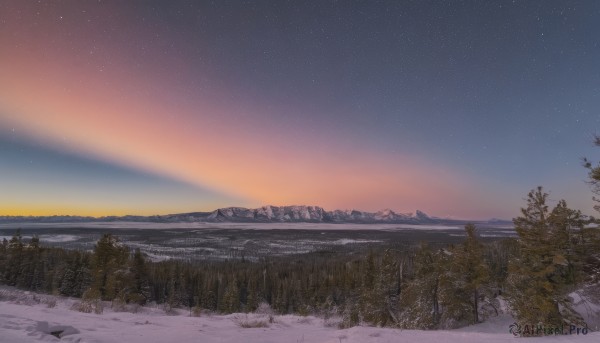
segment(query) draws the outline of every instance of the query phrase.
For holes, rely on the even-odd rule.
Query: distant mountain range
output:
[[[500,225],[512,223],[510,221],[494,219],[487,221],[474,221],[432,217],[418,210],[414,213],[404,214],[395,212],[389,209],[376,212],[367,212],[355,210],[341,210],[327,211],[317,206],[265,206],[255,209],[236,207],[221,208],[211,212],[196,212],[164,215],[144,216],[134,216],[130,215],[122,216],[89,217],[81,216],[0,216],[0,223],[58,223],[113,222],[151,222],[155,223],[202,222],[278,223],[283,222],[330,223],[355,223],[372,224],[379,223],[402,224],[453,224],[458,225],[470,222],[495,224]]]

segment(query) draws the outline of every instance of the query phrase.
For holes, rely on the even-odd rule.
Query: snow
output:
[[[334,244],[344,245],[351,244],[356,244],[375,243],[379,243],[383,241],[379,240],[375,240],[357,239],[338,239],[338,240],[331,242]]]
[[[589,328],[595,331],[600,331],[600,306],[595,298],[598,298],[591,286],[589,288],[581,290],[576,291],[569,294],[569,296],[572,300],[574,307],[575,311],[582,315],[582,317],[588,325]],[[596,286],[596,291],[598,286]]]
[[[41,235],[39,236],[40,242],[53,242],[51,243],[68,242],[75,241],[81,238],[81,237],[74,235],[60,234],[62,235]]]
[[[81,237],[74,235],[61,234],[55,235],[48,234],[45,234],[37,236],[39,237],[41,243],[46,242],[57,243],[66,242],[70,242],[75,241],[81,238]],[[0,242],[4,239],[10,240],[13,236],[0,235]],[[29,240],[33,237],[30,235],[21,235],[22,239]]]
[[[384,230],[391,231],[409,229],[436,230],[464,230],[464,226],[454,225],[430,225],[408,224],[365,224],[343,223],[233,223],[229,222],[221,223],[211,223],[199,222],[187,223],[183,222],[179,223],[130,222],[95,222],[91,223],[20,223],[16,226],[15,224],[0,224],[0,229],[13,229],[17,226],[24,230],[29,229],[52,228],[84,228],[107,229],[237,229],[260,230],[289,230],[293,229],[310,230]],[[12,237],[6,236],[7,240]]]
[[[267,313],[251,314],[213,315],[204,313],[199,317],[190,317],[186,310],[178,310],[176,314],[168,315],[158,306],[141,307],[137,313],[111,311],[110,303],[106,303],[103,314],[81,313],[70,309],[77,299],[35,294],[4,286],[0,291],[0,341],[8,343],[33,342],[118,342],[141,343],[162,342],[245,343],[278,343],[282,342],[301,343],[351,343],[424,342],[428,343],[451,342],[469,343],[490,342],[523,342],[523,338],[513,337],[507,330],[513,319],[505,315],[480,324],[457,330],[435,331],[404,330],[361,326],[342,330],[326,325],[323,319],[311,316],[304,317],[291,315],[270,317]],[[570,335],[524,339],[528,342],[599,342],[600,332],[591,332],[586,335]],[[248,324],[256,326],[257,322],[261,327],[243,328]],[[51,332],[60,335],[61,339],[56,338]],[[52,300],[56,300],[56,305],[52,307]]]

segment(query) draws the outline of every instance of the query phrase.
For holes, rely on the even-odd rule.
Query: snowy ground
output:
[[[364,224],[342,223],[266,223],[196,222],[157,223],[151,222],[77,222],[73,223],[4,223],[0,224],[0,229],[9,229],[13,230],[16,228],[26,229],[45,228],[76,228],[109,229],[128,229],[132,228],[147,229],[233,229],[258,230],[289,230],[293,229],[302,230],[389,230],[391,231],[409,229],[436,230],[465,230],[463,225],[389,224]],[[483,223],[479,226],[489,226],[500,229],[513,229],[513,225],[496,225]]]
[[[266,224],[230,223],[95,223],[33,224],[29,227],[24,223],[19,223],[24,241],[28,242],[34,235],[39,237],[41,245],[60,247],[65,249],[92,250],[103,234],[110,233],[118,237],[120,241],[132,249],[138,248],[153,261],[176,259],[203,261],[218,261],[244,258],[251,261],[278,256],[288,256],[322,251],[333,252],[341,255],[366,253],[369,249],[382,250],[387,248],[400,249],[409,249],[423,241],[436,245],[458,244],[464,240],[464,229],[458,226],[345,224],[299,223],[270,223]],[[482,241],[488,242],[516,235],[513,228],[486,227],[481,229]],[[0,240],[5,239],[10,240],[15,232],[16,226],[7,227],[5,223],[0,225]]]
[[[535,338],[525,338],[513,337],[507,330],[513,319],[506,315],[495,318],[485,323],[451,331],[422,331],[367,327],[356,327],[342,330],[326,325],[324,320],[316,317],[276,316],[271,324],[268,314],[235,314],[223,316],[203,314],[199,317],[190,317],[188,312],[181,310],[177,314],[167,315],[161,308],[143,307],[136,313],[111,311],[109,302],[102,314],[82,313],[69,309],[78,300],[28,293],[4,287],[0,289],[0,342],[112,342],[174,342],[181,343],[188,342],[219,343],[223,342],[272,343],[288,342],[293,343],[349,343],[382,342],[458,342],[462,343],[497,342],[586,342],[600,342],[600,332],[591,332],[586,335],[570,335]],[[261,322],[267,327],[244,328],[243,324]],[[51,332],[62,337],[57,339]]]

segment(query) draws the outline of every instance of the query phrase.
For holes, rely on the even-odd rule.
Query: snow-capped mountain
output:
[[[191,218],[189,214],[181,214],[162,217],[166,221],[188,221],[192,219],[192,221],[237,222],[303,222],[346,223],[404,223],[431,222],[430,218],[422,212],[416,211],[417,215],[407,214],[398,214],[389,209],[373,213],[355,210],[341,210],[327,211],[320,207],[316,206],[268,206],[252,209],[236,207],[224,208],[218,209],[208,214],[197,213]]]
[[[210,213],[206,218],[207,221],[216,221],[221,222],[225,221],[248,222],[318,222],[327,221],[327,212],[320,207],[312,206],[285,206],[281,207],[275,206],[264,206],[256,209],[250,209],[235,207],[218,209]]]
[[[116,221],[137,222],[163,222],[167,223],[188,222],[239,222],[250,223],[255,222],[259,223],[296,222],[323,223],[366,223],[415,224],[458,224],[465,223],[465,220],[457,220],[432,217],[418,210],[414,213],[397,213],[390,209],[386,209],[376,212],[368,212],[356,210],[339,210],[327,211],[317,206],[268,206],[252,209],[240,207],[232,207],[222,208],[209,212],[195,212],[165,215],[145,216],[110,216],[97,218],[89,217],[61,216],[30,217],[22,216],[18,217],[12,216],[0,216],[0,223],[33,223],[38,222],[42,223],[81,222],[112,222]]]

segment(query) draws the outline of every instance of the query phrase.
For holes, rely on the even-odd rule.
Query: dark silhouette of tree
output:
[[[109,234],[105,234],[97,243],[94,250],[94,257],[92,261],[92,268],[93,282],[92,287],[99,292],[102,300],[112,300],[122,291],[128,287],[124,282],[126,277],[129,254],[128,248],[120,243],[117,238]]]

